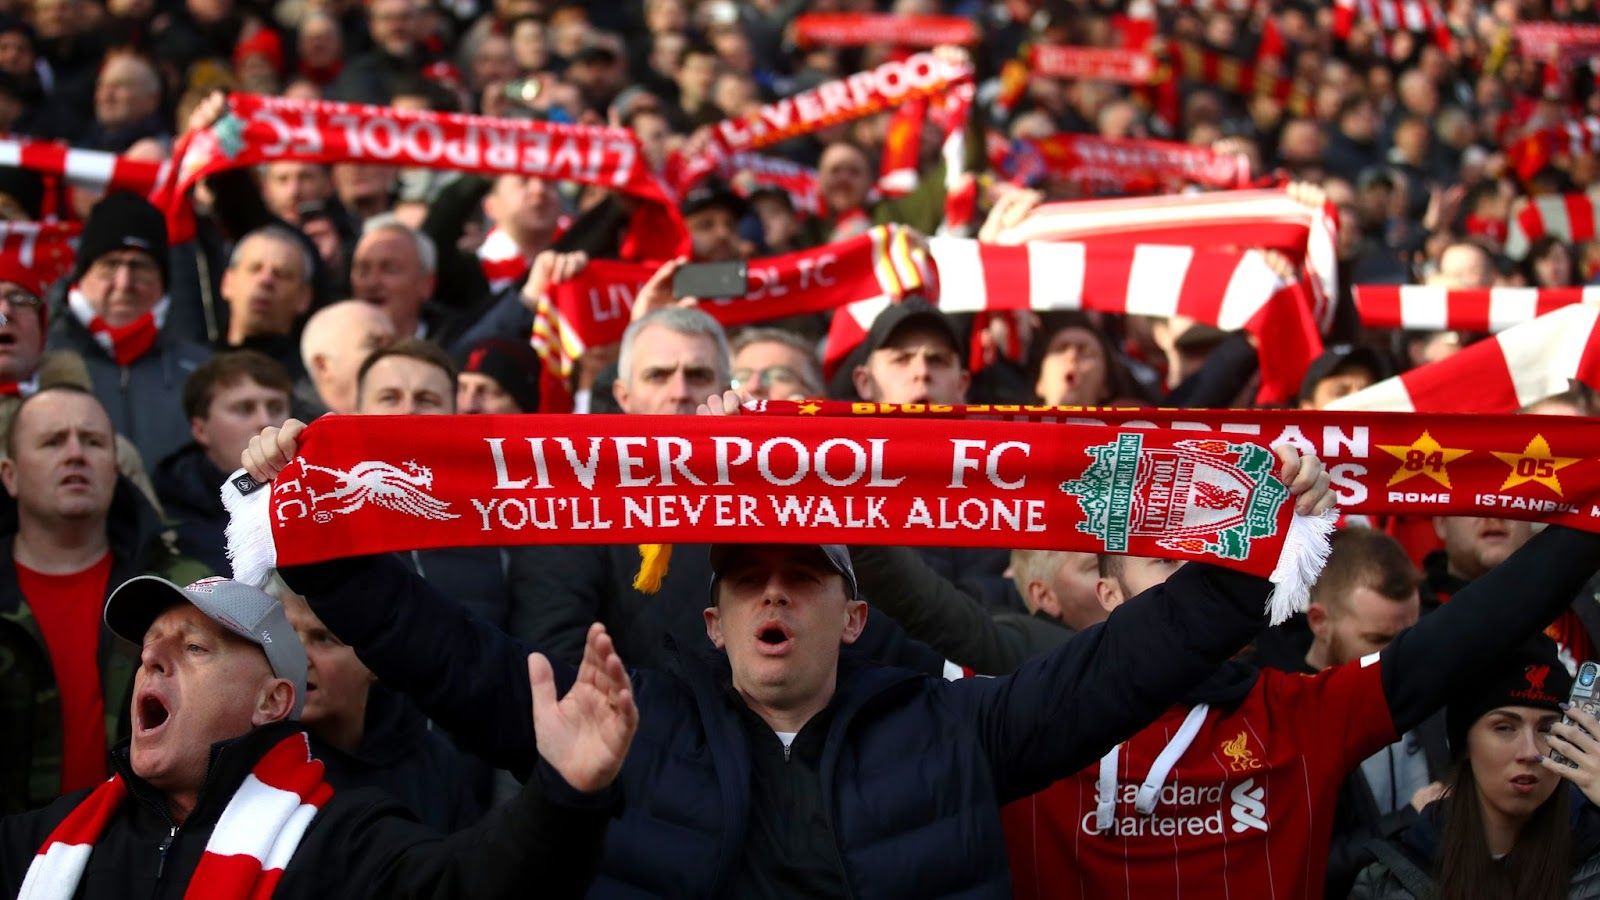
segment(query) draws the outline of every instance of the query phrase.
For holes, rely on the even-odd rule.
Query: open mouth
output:
[[[11,347],[17,343],[17,336],[9,332],[0,332],[0,348]]]
[[[170,712],[165,703],[158,697],[152,694],[145,694],[139,698],[136,708],[136,729],[141,735],[149,734],[159,729],[170,720]]]
[[[757,632],[757,646],[761,652],[769,654],[777,654],[786,651],[792,643],[792,636],[788,629],[780,623],[772,622],[761,627]]]
[[[1517,775],[1510,779],[1513,788],[1520,793],[1530,793],[1538,787],[1539,783],[1539,777],[1531,774]]]

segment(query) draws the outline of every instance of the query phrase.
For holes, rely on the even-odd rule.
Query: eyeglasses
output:
[[[133,282],[144,284],[152,283],[159,278],[159,269],[155,262],[140,255],[132,255],[120,258],[101,257],[91,264],[87,272],[91,277],[108,282],[114,280],[118,271],[126,267]]]
[[[15,289],[10,290],[0,290],[0,301],[6,304],[13,310],[36,310],[43,305],[42,299],[26,291]]]
[[[741,369],[733,371],[731,377],[731,386],[736,390],[745,387],[759,386],[769,390],[776,388],[802,389],[806,386],[803,378],[791,368],[784,366],[770,366],[759,370]]]

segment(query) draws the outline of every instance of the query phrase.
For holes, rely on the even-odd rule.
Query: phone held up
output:
[[[1592,715],[1600,717],[1600,662],[1586,661],[1580,665],[1568,701],[1571,706],[1581,708]],[[1577,766],[1558,752],[1552,750],[1550,756],[1555,761],[1577,769]],[[1574,725],[1572,718],[1568,715],[1562,718],[1563,724]]]
[[[728,261],[724,262],[688,263],[678,268],[674,274],[672,288],[674,298],[694,297],[700,299],[721,299],[743,297],[748,293],[747,263],[743,261]]]

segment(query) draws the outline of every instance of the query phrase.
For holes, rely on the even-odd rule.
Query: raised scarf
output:
[[[1510,258],[1519,260],[1527,256],[1533,242],[1544,236],[1549,235],[1561,238],[1572,245],[1590,240],[1597,236],[1596,194],[1591,193],[1569,194],[1519,198],[1513,202],[1509,217],[1505,251]]]
[[[1011,405],[901,405],[843,401],[801,402],[768,400],[746,404],[746,415],[797,420],[828,416],[962,421],[967,429],[985,423],[1014,422],[1158,430],[1168,433],[1257,441],[1270,446],[1287,443],[1318,455],[1329,471],[1339,508],[1344,515],[1467,515],[1550,522],[1600,532],[1600,421],[1568,416],[1404,414],[1347,411],[1163,409]]]
[[[1151,84],[1159,75],[1159,62],[1153,54],[1139,50],[1046,44],[1036,44],[1029,49],[1028,69],[1041,76],[1058,79],[1091,80],[1134,85]]]
[[[979,36],[976,22],[969,17],[941,15],[901,15],[862,13],[809,13],[795,17],[793,39],[802,48],[821,46],[860,46],[882,44],[904,47],[932,47],[940,45],[965,45],[977,43]]]
[[[131,322],[120,326],[111,326],[93,310],[93,305],[74,284],[68,291],[68,303],[70,312],[91,334],[98,345],[120,366],[128,366],[145,356],[156,342],[170,305],[170,299],[163,296],[152,309]]]
[[[1280,619],[1300,606],[1323,561],[1332,517],[1296,517],[1286,488],[1273,476],[1277,460],[1263,442],[1229,435],[1012,423],[787,417],[589,416],[460,416],[419,430],[413,417],[322,417],[302,433],[299,454],[265,491],[238,472],[221,491],[230,515],[228,543],[235,578],[256,583],[272,568],[359,554],[442,546],[599,543],[838,543],[1061,549],[1206,560],[1274,579],[1279,591],[1272,612]]]
[[[1549,288],[1501,287],[1486,289],[1455,289],[1433,286],[1407,285],[1355,285],[1353,293],[1362,323],[1369,328],[1421,330],[1455,330],[1492,333],[1501,331],[1566,306],[1579,303],[1600,304],[1600,287]]]
[[[1220,188],[1241,188],[1250,185],[1249,159],[1242,154],[1222,153],[1178,142],[1151,140],[1115,140],[1089,135],[1063,133],[1040,139],[1026,139],[1014,143],[1009,168],[1036,167],[1041,172],[1079,186],[1125,194],[1174,192],[1189,184]]]
[[[189,879],[185,897],[224,900],[270,897],[312,820],[334,791],[323,779],[324,765],[311,756],[305,732],[286,736],[258,761],[229,801],[212,831],[200,860]],[[118,774],[96,788],[57,825],[29,865],[18,900],[71,900],[99,839],[128,796],[128,786]]]
[[[743,298],[701,301],[700,308],[728,327],[804,313],[828,311],[862,299],[894,300],[931,287],[935,279],[930,261],[904,226],[877,226],[858,236],[821,247],[748,262],[749,293]],[[657,266],[594,260],[572,279],[555,285],[535,306],[532,343],[547,369],[565,379],[587,348],[619,342],[628,324],[631,306],[640,288]]]
[[[476,252],[480,266],[489,285],[491,293],[498,293],[519,281],[528,273],[531,263],[511,236],[503,230],[497,227],[490,231]]]
[[[1411,370],[1334,401],[1329,408],[1355,410],[1478,413],[1509,413],[1569,389],[1571,379],[1600,388],[1600,306],[1583,303],[1565,306],[1502,331],[1444,359]]]
[[[1589,116],[1580,120],[1568,121],[1562,126],[1539,130],[1525,135],[1506,148],[1507,157],[1521,178],[1529,180],[1549,163],[1553,157],[1564,154],[1570,156],[1600,153],[1600,117]]]

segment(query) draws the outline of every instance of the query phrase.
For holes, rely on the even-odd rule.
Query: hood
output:
[[[152,475],[152,481],[170,516],[175,520],[184,518],[179,511],[193,512],[208,517],[225,515],[220,497],[220,487],[227,478],[227,473],[221,472],[207,457],[203,448],[191,442],[160,461]]]
[[[1241,661],[1230,659],[1217,668],[1212,675],[1189,691],[1183,702],[1190,707],[1183,722],[1153,762],[1136,795],[1135,810],[1144,815],[1153,814],[1159,796],[1174,768],[1193,742],[1213,708],[1224,712],[1236,706],[1251,691],[1259,676],[1259,668]],[[1100,759],[1097,784],[1095,826],[1099,832],[1109,829],[1115,816],[1116,799],[1119,795],[1119,768],[1124,744],[1117,744]]]

